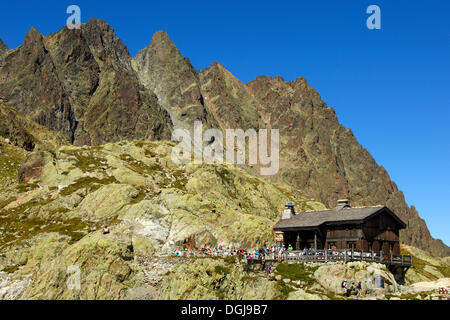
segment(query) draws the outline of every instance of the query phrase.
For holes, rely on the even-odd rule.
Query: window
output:
[[[347,245],[348,249],[356,249],[356,241],[347,241]]]
[[[336,249],[337,247],[336,246],[336,242],[328,242],[328,245],[329,249]]]

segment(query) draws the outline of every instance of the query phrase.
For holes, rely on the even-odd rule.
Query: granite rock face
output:
[[[201,86],[196,72],[190,63],[189,59],[182,57],[178,49],[175,45],[169,38],[166,32],[159,31],[154,34],[150,45],[138,52],[136,56],[132,61],[132,65],[137,74],[140,81],[148,90],[156,94],[161,104],[170,114],[175,127],[190,128],[195,120],[199,120],[205,123],[214,122],[214,118],[209,114],[205,108],[204,98],[201,91]]]
[[[7,45],[0,39],[0,67],[2,66],[2,62],[7,53],[10,51]]]
[[[38,123],[62,133],[75,145],[94,145],[126,139],[145,139],[156,140],[169,139],[173,128],[192,128],[194,120],[201,120],[205,128],[232,129],[280,129],[280,170],[274,178],[306,192],[310,197],[333,208],[338,198],[349,197],[353,206],[386,204],[409,225],[400,235],[402,243],[415,246],[437,256],[450,256],[450,249],[441,241],[432,238],[425,222],[419,216],[414,206],[408,206],[403,195],[384,168],[360,145],[350,129],[344,128],[339,122],[333,109],[328,107],[317,92],[302,77],[288,83],[280,77],[261,76],[246,84],[242,83],[217,61],[204,70],[196,71],[187,58],[183,56],[164,31],[156,32],[149,46],[139,51],[135,58],[130,57],[127,49],[109,26],[101,20],[92,19],[79,30],[63,29],[56,33],[44,37],[32,27],[19,48],[10,50],[0,44],[0,97],[10,106],[25,113]],[[116,173],[124,182],[127,177],[125,168]],[[257,166],[245,170],[258,174]]]
[[[169,116],[158,103],[155,95],[141,86],[136,75],[131,67],[131,58],[127,49],[109,26],[104,21],[92,19],[87,24],[83,24],[80,30],[70,30],[65,27],[58,32],[44,37],[33,27],[29,30],[22,45],[7,55],[0,70],[0,96],[6,99],[7,104],[29,115],[35,121],[53,130],[60,131],[74,144],[95,144],[127,138],[169,139],[171,125]]]

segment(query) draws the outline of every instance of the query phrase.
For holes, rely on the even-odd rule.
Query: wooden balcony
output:
[[[285,251],[282,255],[281,259],[284,261],[309,262],[333,262],[342,261],[344,262],[361,261],[371,262],[384,264],[388,266],[392,266],[411,267],[413,264],[413,257],[408,255],[403,255],[387,254],[383,252],[371,252],[356,250],[314,250],[312,251]],[[267,262],[277,260],[275,259],[270,259],[271,255],[268,256]],[[258,259],[251,259],[256,260],[249,263],[258,263]]]

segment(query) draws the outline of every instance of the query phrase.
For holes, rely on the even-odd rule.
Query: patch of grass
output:
[[[287,264],[289,263],[281,263],[276,267],[274,272],[280,275],[284,278],[289,279],[293,281],[299,281],[305,282],[309,285],[313,283],[315,279],[311,276],[318,267],[309,267],[301,263]]]
[[[226,267],[222,266],[218,266],[220,265],[216,266],[215,267],[215,271],[216,273],[225,274],[225,275],[230,273],[230,269]]]
[[[127,154],[124,154],[120,156],[121,159],[128,162],[128,164],[129,168],[139,173],[143,174],[145,173],[150,174],[156,172],[154,171],[158,171],[162,172],[163,170],[162,166],[160,164],[156,163],[149,165],[144,164],[143,162],[134,158]]]
[[[293,288],[282,281],[278,281],[276,285],[278,293],[279,294],[274,297],[274,300],[286,300],[290,292],[295,291]]]
[[[2,180],[16,180],[17,178],[18,170],[21,163],[25,160],[26,156],[26,152],[19,148],[11,146],[7,144],[0,144],[0,175],[2,178]]]
[[[7,266],[2,269],[2,271],[8,273],[12,273],[16,272],[19,268],[19,265],[10,265],[12,266]]]
[[[227,169],[223,167],[217,166],[214,165],[214,170],[215,174],[221,178],[223,184],[226,188],[228,192],[230,198],[234,199],[238,198],[236,190],[234,183],[234,175]]]
[[[438,278],[434,275],[430,273],[425,270],[425,266],[427,265],[431,266],[439,271],[445,277],[450,277],[450,269],[449,267],[433,265],[428,262],[417,257],[407,250],[403,248],[401,248],[401,252],[400,253],[404,255],[412,255],[413,257],[413,264],[412,269],[418,273],[423,275],[428,278],[432,280],[437,280]]]
[[[56,232],[70,237],[70,244],[74,243],[78,241],[94,228],[97,229],[101,228],[105,223],[104,221],[100,222],[91,222],[83,220],[79,218],[64,219],[56,217],[51,220],[47,220],[39,218],[28,218],[22,219],[14,215],[10,216],[0,216],[0,223],[1,227],[0,238],[0,250],[12,244],[24,241],[42,233],[47,233]],[[114,221],[109,221],[109,226],[114,224]]]
[[[33,190],[37,189],[40,186],[36,183],[20,183],[16,188],[16,190],[20,193],[24,193]]]
[[[152,157],[156,157],[157,155],[156,153],[150,150],[146,149],[144,149],[144,154],[147,156]]]
[[[5,200],[1,201],[0,202],[0,209],[1,209],[5,207],[9,204],[17,199],[16,197],[11,197]]]
[[[93,192],[100,188],[101,186],[106,185],[112,183],[116,183],[117,181],[113,176],[102,179],[99,179],[95,177],[86,177],[80,178],[73,183],[66,187],[61,190],[60,193],[61,196],[67,196],[71,194],[80,189],[85,188],[87,189],[89,193]]]
[[[107,163],[106,159],[97,155],[96,152],[101,149],[98,147],[91,147],[87,150],[64,150],[63,153],[75,156],[76,160],[75,166],[84,172],[89,172],[94,171],[103,166]]]
[[[138,195],[129,202],[128,205],[139,203],[141,201],[145,199],[146,195],[146,193],[142,191],[140,191]]]
[[[19,218],[24,215],[26,215],[30,213],[30,211],[37,210],[41,207],[51,202],[53,200],[50,198],[35,198],[14,208],[10,208],[9,210],[5,211],[4,211],[6,215],[11,216],[19,217]]]

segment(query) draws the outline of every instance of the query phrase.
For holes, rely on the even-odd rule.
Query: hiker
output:
[[[271,275],[272,267],[273,266],[269,265],[266,267],[267,280],[270,280],[271,279]]]
[[[345,279],[343,282],[342,280],[341,286],[344,290],[344,295],[347,296],[348,296],[348,293],[347,282]]]
[[[265,260],[265,256],[261,256],[261,271],[264,271],[265,267],[265,262],[266,264]]]
[[[357,294],[360,297],[364,296],[363,295],[361,283],[361,281],[359,281],[356,286]]]
[[[349,295],[355,295],[356,293],[356,286],[353,280],[350,284],[349,291]]]
[[[109,234],[110,232],[110,231],[107,226],[104,226],[103,231],[102,229],[102,234]]]

